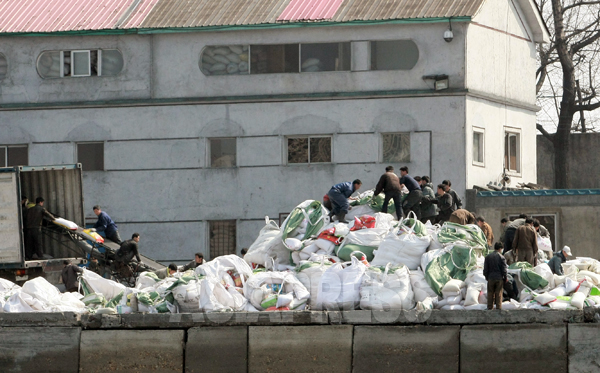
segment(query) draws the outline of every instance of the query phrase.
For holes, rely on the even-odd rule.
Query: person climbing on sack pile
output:
[[[352,182],[343,182],[332,186],[327,195],[332,205],[332,208],[329,217],[337,216],[338,221],[342,223],[348,223],[345,219],[346,215],[351,208],[349,205],[348,198],[355,192],[359,190],[362,185],[361,180],[356,179]]]

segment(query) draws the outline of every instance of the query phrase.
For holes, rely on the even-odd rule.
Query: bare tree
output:
[[[600,107],[600,102],[596,96],[596,77],[598,70],[598,54],[600,50],[600,1],[568,0],[536,0],[551,33],[551,43],[537,47],[540,66],[537,72],[537,86],[538,100],[552,99],[556,112],[557,124],[555,133],[550,133],[538,122],[537,129],[552,143],[554,150],[554,179],[556,188],[570,188],[569,156],[570,150],[570,134],[574,131],[586,132],[590,123],[586,123],[585,113],[590,112]],[[574,124],[574,117],[579,118]]]

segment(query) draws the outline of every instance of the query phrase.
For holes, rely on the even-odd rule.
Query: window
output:
[[[287,163],[292,164],[327,163],[331,162],[331,137],[322,137],[294,137],[287,138]]]
[[[541,214],[524,212],[533,219],[537,219],[543,227],[544,226],[549,232],[551,241],[554,251],[558,250],[558,239],[557,235],[558,229],[557,230],[558,214]],[[516,220],[519,215],[509,215],[508,218],[511,221]]]
[[[410,162],[410,133],[390,133],[388,134],[382,134],[382,143],[383,155],[382,159],[384,163],[389,163]]]
[[[123,58],[121,54],[118,50],[74,50],[72,51],[46,51],[41,53],[37,62],[37,68],[38,72],[42,78],[82,77],[93,76],[113,76],[119,74],[123,67]]]
[[[231,45],[205,46],[200,59],[200,68],[203,74],[208,76],[217,75],[235,75],[308,72],[329,71],[350,71],[351,63],[351,52],[350,42],[341,43],[295,44],[265,45]]]
[[[216,138],[214,139],[210,139],[210,166],[215,168],[224,167],[236,167],[236,138]]]
[[[82,169],[86,171],[104,171],[104,142],[96,142],[94,143],[79,143],[76,145],[77,149],[77,162],[82,164]]]
[[[308,44],[301,44],[301,72],[307,72],[330,71],[350,71],[350,42],[345,43],[330,43]]]
[[[249,45],[232,45],[230,46],[208,46],[203,50],[201,60],[201,71],[206,75],[244,75],[250,73],[249,64]]]
[[[473,131],[473,147],[472,152],[473,164],[478,165],[484,165],[484,133],[482,129],[478,129]]]
[[[253,45],[250,47],[251,53],[251,74],[276,73],[295,73],[299,72],[299,48],[298,44],[287,44],[285,45]]]
[[[22,165],[28,165],[28,145],[9,145],[7,146],[0,146],[0,167],[10,167]]]
[[[232,254],[236,253],[236,220],[221,220],[219,221],[209,221],[209,236],[210,258],[211,260],[219,256]]]
[[[0,54],[0,80],[4,79],[6,77],[8,70],[8,63],[6,58],[1,52]]]
[[[504,159],[505,169],[509,171],[516,172],[520,172],[520,136],[518,133],[514,133],[507,132],[505,135],[505,146]]]
[[[419,51],[415,43],[410,40],[392,40],[388,41],[375,41],[371,42],[371,70],[410,70],[415,66],[419,58]]]

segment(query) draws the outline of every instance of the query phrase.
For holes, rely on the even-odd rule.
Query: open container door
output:
[[[11,264],[22,263],[23,259],[23,245],[20,202],[19,183],[16,170],[13,168],[0,168],[0,264]]]

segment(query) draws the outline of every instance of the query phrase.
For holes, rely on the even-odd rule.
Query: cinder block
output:
[[[598,352],[598,347],[600,344],[600,324],[569,324],[568,329],[568,338],[569,372],[573,373],[582,372],[596,372],[600,370],[600,355]]]
[[[400,371],[413,372],[458,372],[459,366],[459,346],[460,326],[356,326],[354,332],[353,365],[353,372],[396,372]]]
[[[185,351],[185,369],[186,373],[199,372],[247,372],[247,365],[248,329],[244,326],[225,326],[223,327],[197,327],[189,329],[187,333],[187,339]]]
[[[129,372],[136,371],[143,372],[147,371],[158,372],[183,372],[183,356],[184,330],[84,330],[81,334],[80,359],[80,372],[102,372],[111,371]]]
[[[73,327],[11,327],[9,328],[0,328],[0,371],[5,372],[79,372],[79,348],[81,329]]]
[[[565,325],[554,325],[522,324],[520,325],[475,325],[462,327],[460,338],[460,366],[461,372],[521,372],[542,370],[555,373],[567,371],[567,338]]]
[[[347,372],[351,371],[353,327],[349,325],[337,326],[249,326],[249,335],[248,355],[249,363],[249,372],[325,372],[329,373],[342,372]]]

